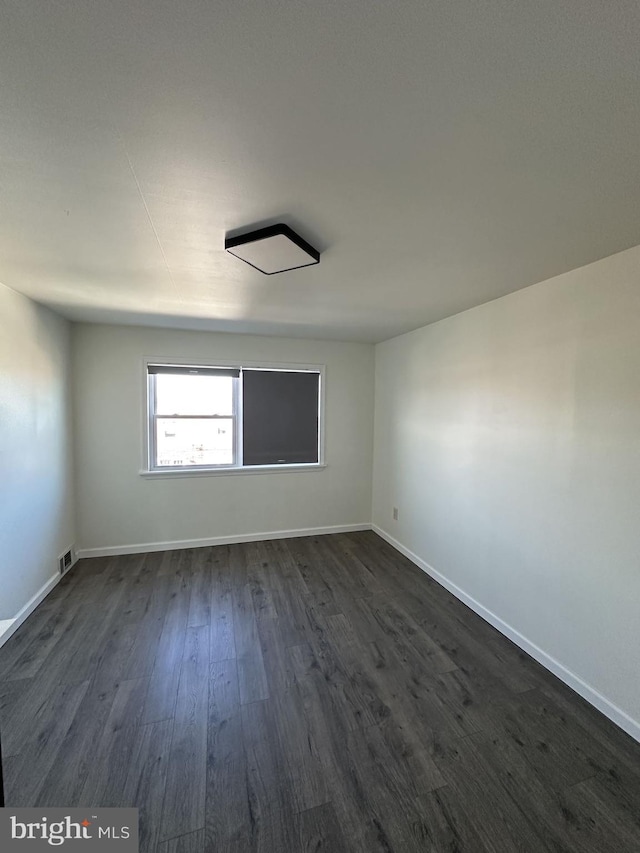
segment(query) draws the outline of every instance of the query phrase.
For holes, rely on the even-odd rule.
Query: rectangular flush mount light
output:
[[[284,224],[276,224],[237,236],[225,238],[225,249],[254,268],[268,275],[312,265],[319,264],[320,253],[289,227]]]

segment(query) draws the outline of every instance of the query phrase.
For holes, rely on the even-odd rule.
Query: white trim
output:
[[[342,533],[366,530],[371,530],[371,523],[363,523],[327,526],[323,527],[261,532],[187,540],[175,540],[160,542],[134,544],[83,549],[77,551],[78,558],[85,558],[111,556],[203,547],[278,539]]]
[[[370,528],[471,609],[532,657],[638,742],[640,742],[640,723],[634,719],[578,676],[507,623],[419,557],[379,526],[372,524]]]
[[[61,579],[63,575],[57,572],[50,577],[40,589],[23,607],[13,619],[0,622],[0,647],[4,644],[36,608]],[[1,626],[6,626],[3,633],[1,633]]]
[[[303,371],[316,372],[325,367],[323,364],[315,363],[289,362],[280,362],[260,360],[228,359],[218,359],[209,355],[201,359],[193,357],[178,357],[165,355],[159,356],[143,356],[143,369],[146,376],[148,365],[163,365],[211,367],[229,368],[241,370],[243,368],[251,369]]]
[[[253,475],[258,474],[289,473],[322,470],[326,468],[327,464],[309,463],[304,464],[249,466],[230,466],[214,468],[184,468],[140,470],[139,475],[144,478],[167,478],[201,476]]]
[[[2,638],[6,632],[10,629],[14,621],[15,620],[11,619],[6,620],[0,620],[0,646],[4,641]]]

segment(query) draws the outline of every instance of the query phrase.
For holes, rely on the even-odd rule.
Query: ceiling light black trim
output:
[[[225,250],[255,269],[266,275],[274,275],[283,272],[319,264],[320,260],[320,252],[313,247],[290,227],[282,222],[239,235],[225,238]],[[279,235],[283,235],[310,256],[311,260],[307,263],[296,266],[270,272],[261,269],[233,252],[233,248]]]

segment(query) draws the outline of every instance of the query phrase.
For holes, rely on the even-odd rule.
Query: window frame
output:
[[[232,409],[231,414],[221,415],[175,415],[161,414],[156,411],[156,401],[155,397],[156,387],[153,377],[157,375],[149,372],[149,366],[156,363],[149,362],[146,369],[147,375],[148,417],[148,470],[152,471],[185,470],[191,470],[199,468],[220,468],[237,467],[238,453],[238,440],[243,441],[238,422],[242,412],[239,409],[239,377],[233,377],[232,394]],[[157,421],[164,418],[202,420],[232,420],[232,462],[215,465],[199,466],[194,465],[178,466],[161,466],[153,463],[157,458]],[[201,364],[185,365],[167,364],[155,366],[170,367],[184,367],[196,369],[215,366]],[[222,365],[214,365],[223,369]]]
[[[317,470],[325,468],[325,425],[326,365],[288,362],[237,361],[202,359],[187,359],[163,356],[159,357],[144,357],[142,367],[144,388],[142,414],[142,465],[140,475],[153,478],[194,476],[252,474]],[[232,464],[194,466],[154,466],[156,457],[155,436],[155,423],[157,416],[149,366],[237,369],[241,375],[234,381],[233,446],[234,460]],[[272,371],[317,373],[319,377],[318,408],[318,461],[310,463],[247,465],[242,464],[242,436],[243,432],[242,401],[242,369]],[[220,416],[208,416],[213,419]]]

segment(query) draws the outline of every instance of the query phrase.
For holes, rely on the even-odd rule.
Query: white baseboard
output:
[[[640,743],[640,723],[634,719],[578,676],[507,623],[407,548],[386,531],[373,523],[370,528],[452,594],[551,672],[633,738]]]
[[[148,543],[141,543],[125,545],[78,549],[76,555],[78,559],[105,556],[113,556],[180,549],[193,548],[277,539],[331,534],[367,530],[371,530],[371,523],[337,525],[323,527],[250,533],[188,540],[176,540]]]
[[[14,619],[10,619],[6,620],[0,620],[0,646],[4,642],[3,637],[11,628],[14,622]]]
[[[0,621],[0,647],[4,644],[36,608],[46,596],[57,584],[63,575],[55,572],[38,591],[23,607],[13,619]]]

